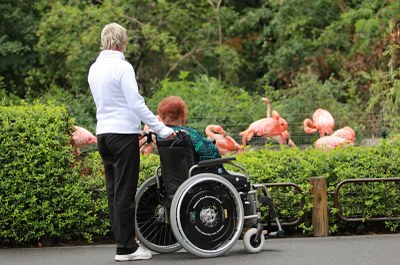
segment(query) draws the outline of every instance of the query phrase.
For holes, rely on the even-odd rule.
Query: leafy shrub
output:
[[[400,177],[398,166],[400,159],[399,147],[400,143],[398,139],[383,140],[380,145],[373,147],[352,146],[345,148],[327,151],[310,149],[302,150],[295,148],[283,148],[279,151],[269,150],[261,150],[257,152],[247,152],[237,155],[237,163],[242,164],[249,171],[252,183],[276,183],[289,182],[299,185],[303,189],[305,197],[305,204],[303,208],[299,208],[299,195],[292,190],[273,190],[272,195],[283,220],[305,217],[299,227],[306,233],[311,232],[311,221],[310,217],[312,208],[310,190],[310,178],[318,176],[326,177],[329,195],[328,204],[330,215],[330,233],[341,233],[352,224],[340,222],[335,214],[339,211],[334,206],[334,202],[332,194],[335,190],[337,184],[346,179],[369,178],[387,178]],[[398,183],[389,182],[385,184],[381,183],[376,184],[368,183],[347,185],[339,190],[340,210],[343,215],[349,218],[364,217],[366,222],[370,217],[381,217],[386,216],[395,217],[400,215],[400,209],[399,205],[400,195]],[[398,229],[398,222],[387,222],[386,226],[393,231]]]
[[[31,106],[0,107],[0,165],[0,206],[0,241],[21,244],[39,240],[44,237],[49,237],[62,240],[69,240],[75,238],[85,238],[90,242],[94,235],[104,235],[109,231],[108,222],[104,223],[101,219],[103,210],[103,201],[94,197],[91,184],[79,175],[79,169],[80,163],[76,162],[72,150],[71,137],[73,121],[65,108],[38,104]]]
[[[81,174],[91,178],[86,181],[92,181],[93,183],[92,188],[97,191],[105,191],[105,176],[104,169],[101,158],[98,152],[94,151],[82,156],[81,165]],[[141,155],[140,168],[138,185],[139,185],[152,176],[156,175],[156,171],[159,166],[159,156],[155,154],[150,154],[148,155]]]
[[[72,92],[56,86],[52,86],[48,91],[35,100],[47,105],[49,101],[57,105],[62,105],[66,107],[71,117],[73,117],[75,121],[75,125],[77,125],[85,128],[92,132],[95,132],[96,122],[95,112],[96,114],[95,106],[92,95],[91,96],[90,92],[73,94]]]
[[[16,104],[20,104],[22,101],[19,97],[13,94],[6,92],[7,91],[2,88],[2,80],[3,80],[0,75],[0,106],[8,106]]]
[[[109,235],[110,229],[105,188],[104,169],[98,152],[83,152],[78,160],[72,152],[71,137],[73,121],[64,107],[37,104],[29,106],[0,107],[0,162],[2,166],[0,170],[0,236],[1,242],[10,243],[25,244],[49,237],[61,240],[85,239],[89,242]],[[333,192],[337,184],[346,179],[400,177],[398,166],[400,159],[400,136],[391,139],[384,140],[377,146],[371,147],[351,146],[347,148],[328,151],[282,147],[278,150],[265,149],[257,151],[248,150],[236,156],[238,164],[244,166],[249,173],[252,183],[279,183],[290,182],[300,186],[304,193],[299,193],[291,187],[271,187],[270,189],[282,221],[291,221],[302,217],[301,223],[295,228],[307,234],[312,231],[311,214],[310,178],[317,176],[327,177],[329,195]],[[400,215],[400,196],[398,183],[380,183],[343,186],[339,193],[341,213],[347,217],[361,217],[366,219],[374,217]],[[343,233],[343,231],[354,231],[364,224],[342,223],[335,214],[339,211],[333,205],[333,196],[328,197],[330,233]],[[139,185],[148,178],[154,175],[159,163],[158,155],[153,154],[141,157]],[[389,231],[399,231],[399,222],[384,222]],[[305,204],[300,203],[304,194]]]
[[[334,200],[333,193],[338,183],[346,179],[371,178],[390,178],[395,177],[400,178],[400,173],[398,169],[398,161],[400,161],[400,142],[398,136],[397,139],[384,140],[377,146],[372,147],[352,146],[345,148],[327,151],[317,150],[310,148],[305,150],[283,147],[279,150],[271,150],[265,149],[256,151],[248,150],[236,156],[236,163],[243,166],[248,171],[252,183],[292,183],[301,187],[303,193],[299,193],[294,187],[270,187],[271,192],[282,222],[292,222],[300,218],[302,222],[293,229],[308,234],[312,232],[311,215],[313,206],[310,191],[310,177],[327,177],[329,221],[331,234],[340,234],[346,231],[356,232],[365,223],[357,223],[358,227],[351,223],[344,223],[337,218],[338,209],[334,208]],[[363,217],[366,222],[369,218],[386,216],[395,217],[400,215],[400,209],[399,205],[400,195],[398,183],[389,182],[375,184],[369,183],[345,185],[339,190],[340,210],[343,215],[349,218]],[[149,166],[145,170],[149,172],[144,177],[153,175],[157,162],[156,155],[142,156],[142,164]],[[386,227],[393,231],[398,231],[399,221],[385,222]],[[304,195],[304,204],[301,202]]]

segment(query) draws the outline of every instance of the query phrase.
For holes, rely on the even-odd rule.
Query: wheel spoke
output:
[[[155,176],[153,179],[148,180],[138,189],[136,201],[136,224],[135,222],[136,233],[140,241],[149,249],[161,253],[167,253],[174,252],[180,249],[181,247],[172,233],[169,225],[165,221],[165,209],[161,202],[155,180]]]

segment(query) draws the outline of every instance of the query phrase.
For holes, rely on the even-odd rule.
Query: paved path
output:
[[[328,265],[332,264],[349,265],[385,265],[400,264],[400,234],[393,234],[389,235],[357,236],[317,238],[284,238],[267,240],[262,251],[256,254],[250,254],[245,251],[241,240],[226,254],[217,258],[207,259],[198,258],[183,250],[176,253],[166,254],[154,254],[152,260],[117,263],[119,264],[141,264],[146,265],[161,264],[182,265],[186,264],[195,265],[220,265],[224,264],[235,265],[249,264],[254,265],[293,265]],[[0,265],[8,265],[84,265],[90,264],[103,265],[117,264],[113,261],[115,251],[113,245],[98,245],[94,246],[51,247],[43,248],[28,248],[0,249]]]

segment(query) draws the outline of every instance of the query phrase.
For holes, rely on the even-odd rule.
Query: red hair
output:
[[[168,125],[183,125],[186,121],[186,119],[188,111],[186,104],[182,98],[177,96],[169,96],[160,101],[157,108],[157,113],[163,122]]]

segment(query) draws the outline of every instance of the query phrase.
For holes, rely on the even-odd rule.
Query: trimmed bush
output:
[[[293,229],[308,235],[312,233],[311,215],[312,211],[312,200],[310,192],[310,177],[322,176],[327,177],[329,195],[328,199],[330,234],[356,233],[367,223],[346,223],[339,220],[336,214],[338,210],[334,206],[334,200],[333,193],[337,184],[346,179],[369,178],[400,178],[400,172],[398,165],[400,158],[400,138],[388,140],[382,140],[378,146],[371,147],[353,146],[327,151],[317,150],[310,148],[303,150],[296,148],[283,147],[279,150],[268,150],[268,146],[262,150],[256,151],[248,150],[236,156],[236,163],[245,167],[249,173],[252,183],[280,183],[289,182],[300,186],[303,191],[302,195],[292,187],[272,187],[271,192],[282,222],[291,222],[302,217],[301,223]],[[400,216],[400,184],[393,182],[379,183],[369,183],[347,184],[339,190],[340,210],[343,215],[348,218],[363,218],[365,222],[369,218],[382,216],[395,217]],[[158,164],[154,154],[142,157],[142,164],[146,165],[145,171],[153,172]],[[383,227],[393,232],[399,230],[399,221],[385,222]],[[300,203],[303,195],[306,204]],[[154,164],[146,162],[148,160],[155,162]],[[267,209],[263,209],[263,213],[267,214]]]
[[[330,233],[342,233],[350,228],[354,229],[353,224],[339,221],[336,214],[338,210],[334,206],[334,192],[337,184],[346,179],[373,178],[400,178],[400,171],[398,165],[400,158],[400,142],[399,138],[388,140],[382,140],[378,146],[371,147],[353,146],[328,151],[316,150],[309,148],[305,150],[285,147],[278,151],[268,150],[261,150],[257,152],[245,152],[236,156],[238,164],[242,165],[249,171],[252,183],[274,183],[289,182],[299,185],[303,189],[305,197],[305,207],[299,207],[301,196],[292,188],[272,188],[272,194],[281,217],[285,221],[291,221],[303,216],[303,221],[298,227],[305,233],[312,232],[311,221],[311,214],[312,208],[310,190],[310,178],[318,176],[327,177],[329,198],[328,198]],[[369,183],[353,183],[344,185],[339,191],[339,203],[341,214],[348,218],[362,218],[366,221],[373,217],[400,217],[400,187],[399,182],[375,183]],[[399,227],[399,221],[385,222],[385,226],[392,231],[397,231]]]
[[[109,230],[108,220],[101,220],[104,216],[104,199],[94,194],[92,184],[80,176],[80,163],[75,160],[71,140],[73,121],[64,107],[40,105],[27,106],[0,107],[0,206],[0,241],[5,243],[24,244],[47,238],[63,240],[69,240],[75,238],[84,238],[90,242],[94,236],[106,234]]]
[[[38,104],[31,106],[0,107],[0,205],[0,242],[25,245],[48,237],[62,241],[86,239],[87,243],[109,238],[110,232],[103,166],[98,152],[83,151],[80,157],[75,157],[71,141],[73,121],[64,107],[51,106]],[[250,174],[252,183],[274,183],[289,182],[299,185],[304,193],[300,194],[290,187],[270,188],[282,221],[290,221],[302,217],[302,222],[295,228],[308,235],[312,230],[310,214],[312,209],[309,181],[311,177],[324,176],[328,178],[328,192],[333,192],[337,184],[344,179],[400,177],[398,166],[400,159],[400,137],[388,140],[383,140],[378,146],[370,147],[352,146],[340,149],[328,151],[315,150],[311,148],[305,150],[283,147],[278,150],[268,150],[268,145],[264,150],[254,151],[248,150],[236,156],[237,163],[245,167]],[[359,217],[367,219],[372,217],[389,216],[400,216],[400,191],[398,183],[385,183],[348,184],[340,190],[340,212],[347,217]],[[333,203],[333,197],[329,196],[330,234],[340,234],[345,231],[354,232],[363,224],[344,223],[338,220]],[[139,185],[148,178],[154,175],[159,163],[159,155],[152,154],[147,156],[142,155],[139,181]],[[399,222],[385,222],[386,227],[394,232],[399,230]],[[305,195],[305,205],[301,204],[302,195]]]

